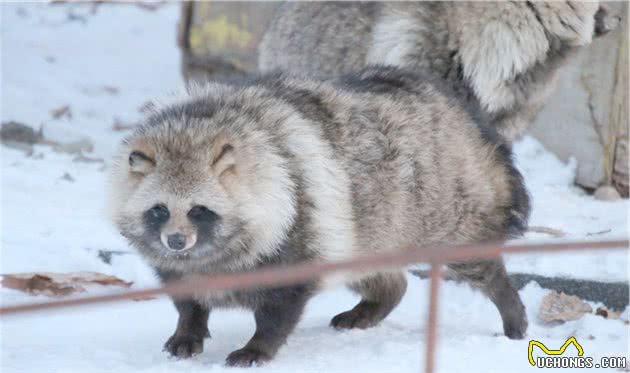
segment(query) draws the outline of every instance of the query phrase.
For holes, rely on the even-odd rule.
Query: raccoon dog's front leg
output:
[[[528,324],[524,306],[517,291],[510,283],[503,261],[499,259],[497,260],[483,260],[470,262],[454,263],[448,265],[458,276],[467,281],[473,286],[481,289],[493,302],[497,308],[501,316],[503,322],[504,334],[511,339],[520,339],[524,338]]]
[[[392,272],[390,273],[380,273],[366,278],[349,286],[354,290],[358,292],[362,297],[361,301],[351,310],[336,315],[331,321],[331,326],[337,329],[345,329],[358,328],[363,329],[374,326],[382,320],[398,305],[406,290],[407,282],[404,273],[400,272]]]
[[[174,303],[179,314],[178,324],[175,332],[167,341],[163,348],[173,356],[180,358],[187,358],[200,353],[203,351],[203,339],[210,336],[207,325],[209,316],[209,309],[205,306],[192,299],[174,299]]]
[[[227,365],[245,367],[271,360],[278,350],[284,343],[297,324],[303,312],[306,303],[312,294],[312,285],[297,285],[290,287],[262,290],[250,296],[255,298],[253,307],[256,324],[256,330],[254,335],[244,347],[229,354],[226,360]]]

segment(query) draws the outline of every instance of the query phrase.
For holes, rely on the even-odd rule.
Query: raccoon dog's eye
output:
[[[218,215],[204,206],[196,205],[188,212],[188,216],[191,220],[199,222],[211,222],[217,219]]]
[[[165,222],[169,219],[170,215],[168,208],[164,205],[162,204],[158,204],[148,210],[148,213],[151,219],[155,222]]]

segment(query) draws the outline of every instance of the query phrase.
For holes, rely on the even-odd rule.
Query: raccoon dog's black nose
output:
[[[183,250],[186,245],[186,237],[184,234],[178,233],[174,233],[176,234],[172,234],[167,237],[167,242],[170,249],[175,250]]]

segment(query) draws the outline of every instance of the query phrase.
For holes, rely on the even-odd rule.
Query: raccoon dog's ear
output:
[[[232,145],[228,143],[223,143],[218,149],[215,153],[216,154],[214,158],[212,163],[212,167],[216,175],[221,175],[225,172],[234,168],[236,164],[236,161],[234,153],[235,151]]]
[[[152,171],[155,166],[155,161],[148,156],[144,153],[140,151],[132,151],[129,156],[128,160],[129,164],[129,168],[132,173],[136,173],[138,174],[145,175]]]

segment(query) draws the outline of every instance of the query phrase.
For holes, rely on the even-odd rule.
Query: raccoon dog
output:
[[[470,110],[454,99],[451,92],[428,79],[391,68],[374,68],[329,82],[270,75],[230,84],[211,83],[182,102],[157,111],[125,141],[112,175],[112,206],[116,225],[166,282],[195,275],[233,272],[322,260],[332,261],[409,247],[506,239],[523,233],[529,213],[529,200],[519,172],[513,167],[509,149],[497,140],[491,129],[483,129]],[[216,307],[246,307],[254,312],[257,331],[245,346],[226,357],[229,365],[246,366],[271,359],[297,324],[306,302],[323,285],[317,281],[279,288],[199,294],[174,300],[179,316],[177,328],[164,347],[172,354],[183,358],[202,351],[210,310]],[[392,311],[406,291],[406,280],[402,270],[354,274],[347,284],[362,297],[357,306],[332,318],[331,325],[336,328],[366,328],[376,325]],[[501,259],[450,264],[461,277],[483,291],[494,302],[502,318],[504,331],[509,338],[523,338],[527,325],[524,306],[508,279]]]
[[[259,70],[264,71],[279,70],[312,75],[340,74],[358,70],[369,64],[381,64],[399,66],[437,75],[445,79],[459,83],[461,90],[480,103],[489,120],[506,139],[512,140],[521,135],[533,120],[551,92],[557,73],[574,50],[591,42],[593,36],[602,35],[616,27],[620,18],[611,16],[598,2],[564,1],[463,2],[459,1],[429,2],[408,2],[377,3],[369,2],[287,2],[282,6],[263,39],[259,49]]]

